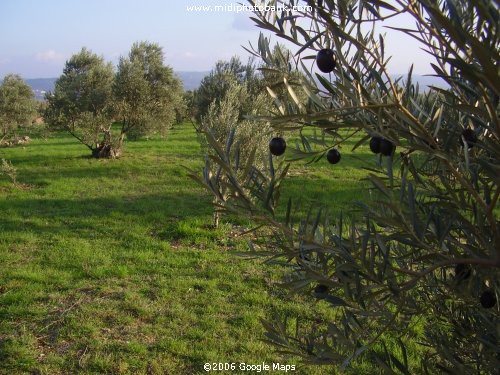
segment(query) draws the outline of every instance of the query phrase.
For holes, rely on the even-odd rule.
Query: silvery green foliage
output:
[[[113,100],[112,89],[114,78],[112,63],[106,63],[102,57],[83,47],[80,52],[73,55],[66,63],[62,74],[56,82],[54,92],[46,94],[48,105],[44,113],[45,122],[52,128],[65,130],[93,151],[98,149],[103,137],[103,133],[110,132],[113,114]]]
[[[23,126],[30,125],[36,114],[36,103],[33,91],[30,86],[29,87],[19,75],[9,74],[4,77],[0,85],[0,144],[6,138],[14,135],[19,126]]]
[[[267,143],[270,132],[270,128],[266,123],[241,119],[240,115],[243,107],[251,105],[252,111],[247,115],[252,115],[265,114],[270,102],[266,94],[260,94],[254,97],[249,91],[246,82],[240,83],[233,81],[228,85],[226,93],[219,100],[211,102],[206,115],[202,117],[201,124],[202,129],[209,131],[212,133],[216,141],[223,145],[227,143],[229,133],[234,130],[234,142],[239,144],[240,157],[245,160],[255,149],[257,159],[261,162],[267,158]]]
[[[224,159],[230,168],[234,167],[236,172],[241,165],[250,163],[262,167],[267,160],[267,144],[270,133],[270,126],[266,123],[241,118],[242,108],[251,106],[253,110],[249,115],[264,114],[269,106],[269,100],[265,94],[253,95],[249,91],[247,82],[239,83],[235,78],[230,80],[222,97],[213,100],[198,126],[200,133],[200,140],[205,157],[204,175],[215,184],[214,188],[220,192],[215,196],[215,201],[225,202],[231,199],[232,193],[225,188],[229,181],[224,179],[217,149],[225,149]],[[218,225],[219,215],[215,213],[215,225]]]
[[[228,61],[218,61],[210,73],[204,77],[200,84],[200,87],[193,92],[192,109],[195,121],[200,124],[202,117],[206,115],[209,107],[215,100],[216,103],[224,97],[230,85],[234,82],[241,84],[246,83],[248,92],[252,95],[257,95],[262,88],[256,75],[254,63],[250,60],[244,65],[238,57],[233,57]],[[240,119],[246,112],[251,111],[251,107],[243,106],[238,106],[245,112],[240,114]]]
[[[255,54],[255,51],[248,51],[259,57],[258,69],[261,74],[263,87],[264,85],[273,99],[282,98],[287,98],[287,101],[296,103],[304,110],[308,97],[302,90],[296,92],[294,89],[301,86],[303,82],[307,81],[306,76],[301,72],[295,59],[291,51],[287,49],[284,45],[279,44],[275,44],[272,48],[269,46],[270,40],[261,33],[259,37],[259,46],[267,46],[265,55]]]
[[[103,58],[84,48],[67,61],[62,75],[56,82],[54,92],[47,95],[48,105],[44,114],[45,120],[51,127],[64,129],[90,149],[95,157],[115,158],[121,155],[124,140],[127,135],[135,137],[159,133],[164,135],[176,120],[176,108],[183,106],[182,95],[182,85],[179,79],[174,76],[172,69],[164,64],[162,48],[155,43],[141,42],[133,45],[128,56],[120,59],[116,75],[111,63],[105,62]],[[119,122],[119,130],[113,130],[114,121]]]
[[[481,307],[480,296],[487,288],[499,296],[500,233],[498,213],[500,158],[499,89],[499,39],[498,4],[484,0],[410,1],[402,0],[386,3],[380,0],[338,1],[300,1],[314,10],[300,13],[256,11],[253,19],[257,25],[297,45],[296,57],[306,77],[301,86],[290,91],[307,95],[307,103],[270,91],[276,105],[273,115],[264,117],[276,131],[314,127],[321,133],[315,137],[303,136],[295,157],[319,160],[329,148],[354,136],[360,138],[354,149],[376,135],[391,140],[397,147],[397,153],[380,161],[377,168],[367,168],[367,178],[371,181],[374,199],[356,202],[359,211],[349,223],[343,218],[332,218],[323,209],[303,217],[295,214],[295,201],[279,202],[279,191],[289,165],[274,166],[272,161],[262,166],[230,163],[229,152],[237,153],[238,147],[229,142],[227,148],[217,147],[210,132],[206,136],[217,158],[211,159],[221,168],[216,176],[205,172],[200,181],[216,196],[220,195],[219,181],[234,199],[218,201],[219,209],[252,218],[263,231],[256,231],[257,239],[250,244],[253,252],[274,258],[283,258],[295,265],[296,270],[288,287],[307,294],[318,284],[326,286],[327,292],[312,294],[330,305],[336,318],[330,321],[307,322],[290,326],[291,318],[266,322],[267,338],[284,352],[303,356],[305,363],[330,364],[344,370],[360,361],[369,362],[378,371],[410,373],[495,373],[499,367],[499,303],[491,308]],[[447,90],[435,88],[423,93],[412,81],[412,68],[406,77],[395,79],[388,70],[383,37],[375,29],[376,25],[400,13],[407,13],[416,25],[394,31],[411,35],[435,58],[432,68],[451,87]],[[314,63],[316,52],[323,48],[333,48],[337,64],[336,69],[328,76],[317,74]],[[270,52],[268,41],[261,37],[254,53],[265,60]],[[477,138],[471,148],[462,136],[464,129],[472,129]],[[279,220],[273,215],[279,203],[286,205],[285,219]],[[466,279],[454,270],[460,264],[470,268]],[[313,143],[323,145],[322,150],[312,148]],[[297,1],[282,1],[292,7]],[[408,352],[419,345],[418,353]],[[410,359],[422,357],[420,363]]]
[[[0,169],[0,175],[4,175],[8,177],[11,181],[14,186],[18,185],[17,180],[17,169],[13,166],[11,162],[7,160],[2,158],[1,160]]]
[[[121,133],[133,138],[159,133],[165,135],[176,121],[176,109],[182,110],[184,105],[182,97],[183,92],[182,83],[174,74],[172,68],[164,64],[163,50],[157,43],[142,42],[133,44],[128,56],[120,58],[113,88],[116,104],[117,116],[122,125]]]

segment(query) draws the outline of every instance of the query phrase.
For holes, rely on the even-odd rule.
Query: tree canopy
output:
[[[10,74],[5,76],[0,86],[0,141],[9,136],[13,135],[20,126],[30,124],[36,115],[37,107],[34,94],[31,88],[20,76],[14,74]]]
[[[120,59],[116,74],[111,63],[105,62],[103,58],[84,48],[67,61],[63,73],[56,83],[54,92],[47,95],[48,106],[45,112],[46,121],[53,127],[63,128],[88,147],[95,157],[120,157],[126,136],[134,137],[152,134],[158,132],[164,134],[176,120],[176,110],[183,105],[182,96],[182,85],[169,66],[164,65],[162,48],[155,43],[141,42],[133,45],[128,56]]]
[[[64,129],[85,145],[97,156],[100,151],[105,140],[103,134],[109,133],[113,117],[113,103],[112,90],[114,79],[113,64],[105,62],[103,57],[97,55],[86,48],[82,48],[80,52],[72,56],[66,63],[62,74],[55,84],[55,91],[46,95],[48,103],[45,113],[45,120],[50,126]]]
[[[181,111],[180,107],[184,106],[182,82],[175,76],[171,67],[164,65],[162,48],[155,43],[141,42],[133,45],[128,56],[120,59],[114,87],[114,92],[117,109],[117,116],[122,125],[121,133],[136,136],[148,135],[157,132],[165,133],[176,120],[176,111]]]

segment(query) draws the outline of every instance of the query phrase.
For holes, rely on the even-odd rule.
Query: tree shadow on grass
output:
[[[119,184],[125,184],[132,174],[135,176],[148,177],[150,172],[153,179],[158,180],[158,171],[163,170],[166,179],[169,174],[177,176],[187,176],[188,172],[180,165],[162,164],[154,160],[144,166],[131,164],[126,160],[100,160],[92,158],[88,158],[88,162],[84,161],[85,157],[58,158],[53,160],[43,168],[39,168],[40,160],[36,157],[29,158],[25,157],[15,157],[8,160],[19,170],[18,177],[23,182],[36,184],[45,183],[52,183],[57,180],[70,179],[89,179],[98,183],[98,179],[114,180]],[[186,164],[195,162],[187,158],[185,160]],[[189,179],[188,184],[194,184]],[[137,161],[136,157],[133,161]]]
[[[192,154],[164,153],[158,152],[148,154],[143,158],[125,154],[121,159],[97,159],[88,154],[74,155],[61,153],[48,156],[44,154],[30,154],[22,155],[16,154],[4,156],[20,171],[19,177],[27,183],[36,183],[51,180],[70,178],[115,178],[119,181],[127,177],[127,173],[136,173],[140,166],[142,175],[147,176],[148,170],[154,171],[156,177],[158,169],[163,169],[166,174],[182,171],[182,176],[188,174],[181,164],[187,164],[192,168],[201,170],[203,158],[199,153]],[[194,163],[199,163],[199,167],[193,167]],[[140,161],[145,165],[137,165]]]
[[[2,156],[18,166],[18,167],[22,167],[24,165],[38,165],[42,164],[49,165],[57,165],[58,162],[72,160],[77,161],[81,161],[81,159],[97,159],[92,158],[90,151],[86,154],[84,149],[82,155],[75,154],[75,155],[62,152],[54,153],[44,152],[41,150],[37,150],[37,153],[32,153],[32,152],[24,154],[13,153],[12,155],[8,155]]]
[[[160,227],[169,223],[182,220],[199,218],[201,223],[210,217],[212,211],[209,198],[206,199],[195,193],[174,193],[170,194],[156,194],[131,196],[112,196],[103,198],[87,199],[31,199],[0,201],[0,212],[13,212],[16,216],[1,215],[0,220],[0,231],[7,236],[22,231],[53,234],[75,232],[80,236],[93,238],[95,233],[106,232],[107,224],[114,227],[110,230],[126,233],[132,223],[149,228]]]
[[[307,216],[307,212],[311,211],[314,218],[319,209],[325,210],[329,213],[330,219],[335,219],[341,214],[349,216],[353,215],[358,215],[359,208],[355,202],[362,201],[366,202],[375,198],[377,193],[372,191],[372,185],[367,181],[348,180],[338,183],[330,177],[326,176],[310,176],[306,175],[296,175],[292,176],[283,183],[280,198],[280,203],[276,210],[276,215],[279,220],[284,220],[289,199],[292,199],[292,212],[296,212],[297,217],[304,218]]]

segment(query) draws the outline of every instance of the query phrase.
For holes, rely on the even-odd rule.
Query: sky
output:
[[[209,71],[218,59],[228,59],[234,55],[240,55],[245,62],[248,55],[241,46],[248,46],[249,41],[255,45],[260,31],[249,18],[251,12],[189,12],[187,7],[193,5],[228,5],[239,3],[228,0],[30,0],[0,0],[0,77],[14,72],[25,78],[46,78],[59,76],[66,60],[84,46],[116,64],[120,56],[126,55],[134,42],[145,40],[156,42],[163,47],[166,63],[178,71]],[[412,62],[415,66],[414,71],[419,74],[429,73],[428,58],[411,38],[387,30],[386,51],[393,56],[390,68],[396,74],[405,73]],[[407,27],[409,20],[403,17],[393,21],[391,25]],[[272,42],[282,41],[274,35]]]

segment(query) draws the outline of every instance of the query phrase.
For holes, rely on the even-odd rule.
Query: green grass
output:
[[[277,285],[284,270],[278,266],[240,258],[232,253],[246,249],[246,245],[232,234],[229,223],[216,230],[210,228],[212,217],[211,198],[189,178],[185,168],[200,169],[202,157],[192,126],[186,124],[175,128],[166,140],[127,142],[124,156],[118,160],[96,160],[88,157],[89,151],[69,136],[58,134],[36,139],[28,146],[0,150],[0,157],[10,160],[18,170],[19,182],[30,186],[24,189],[14,188],[4,176],[0,178],[0,374],[27,373],[55,374],[66,373],[155,373],[184,374],[203,373],[204,362],[288,363],[298,365],[297,358],[284,358],[262,341],[263,329],[260,320],[278,314],[306,317],[327,313],[327,305],[307,297],[285,295]],[[283,194],[284,202],[290,196],[301,198],[304,207],[327,205],[336,213],[349,210],[353,200],[362,198],[366,191],[365,172],[360,169],[360,163],[345,148],[341,165],[331,166],[324,160],[312,166],[301,164],[293,168]],[[294,373],[331,373],[331,368],[304,368]],[[362,147],[355,155],[365,158],[374,158]]]

